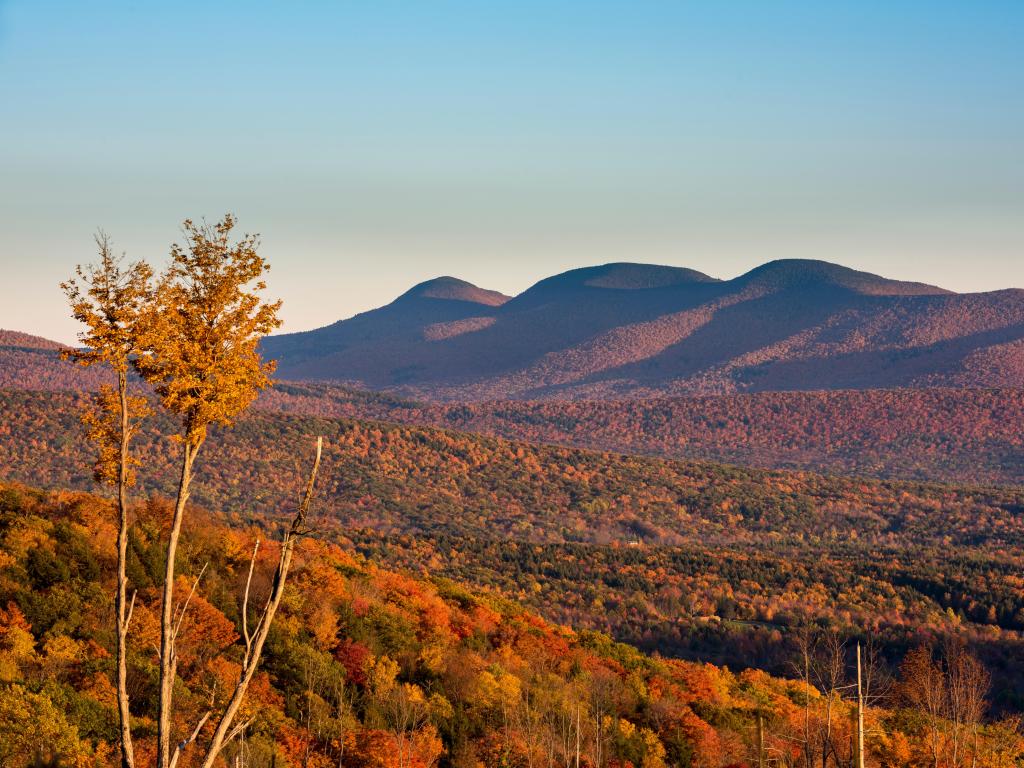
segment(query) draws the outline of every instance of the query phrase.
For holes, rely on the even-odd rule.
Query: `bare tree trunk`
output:
[[[173,598],[176,553],[185,506],[188,499],[192,475],[192,468],[202,441],[190,442],[186,437],[176,502],[167,547],[162,603],[160,662],[160,692],[158,710],[158,737],[157,768],[171,768],[170,742],[171,738],[171,719],[173,703],[173,690],[176,673],[176,663],[174,647]]]
[[[319,436],[314,462],[303,498],[289,528],[283,536],[280,555],[270,596],[251,638],[247,638],[247,645],[243,667],[237,684],[217,724],[205,757],[202,762],[202,768],[211,768],[225,744],[245,727],[246,723],[234,727],[234,720],[243,701],[248,687],[257,669],[265,642],[275,615],[281,601],[297,537],[303,532],[305,520],[311,501],[321,458],[323,438]]]
[[[338,768],[343,768],[345,747],[345,737],[346,733],[345,716],[347,709],[344,682],[341,682],[340,687],[336,686],[335,691],[335,703],[337,715],[337,719],[340,724],[339,737],[338,763],[337,764]]]
[[[844,673],[844,657],[845,643],[836,632],[830,632],[825,639],[825,656],[817,673],[822,691],[826,698],[824,733],[822,734],[821,753],[821,767],[827,768],[830,753],[836,765],[839,759],[833,734],[835,710],[841,698],[840,692]]]
[[[825,728],[822,741],[821,762],[821,768],[827,768],[832,740],[831,732],[832,728],[833,692],[829,691],[827,697],[825,720]]]
[[[118,371],[118,381],[120,412],[120,452],[118,472],[118,525],[117,548],[117,591],[115,601],[117,636],[116,663],[117,667],[117,678],[116,683],[120,733],[121,763],[122,768],[134,768],[134,755],[131,731],[129,700],[127,689],[127,635],[130,612],[127,606],[127,581],[126,570],[128,531],[128,501],[127,496],[130,428],[127,389],[127,372]]]
[[[576,715],[576,733],[575,756],[575,768],[580,768],[580,707],[577,702]]]

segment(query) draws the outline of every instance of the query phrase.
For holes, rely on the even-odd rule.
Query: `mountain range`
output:
[[[960,294],[922,283],[896,281],[822,261],[784,260],[770,262],[732,280],[720,280],[690,269],[622,262],[573,270],[542,280],[514,298],[448,276],[418,284],[389,304],[316,330],[273,336],[263,341],[264,354],[279,361],[278,376],[285,379],[335,381],[434,400],[539,399],[598,399],[766,391],[852,389],[887,387],[1016,387],[1024,380],[1024,289]]]

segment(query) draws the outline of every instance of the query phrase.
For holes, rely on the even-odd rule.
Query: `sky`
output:
[[[1024,7],[1020,0],[841,2],[624,1],[410,2],[139,2],[0,0],[0,326],[70,342],[76,331],[56,284],[94,256],[93,232],[102,227],[129,256],[161,265],[184,220],[236,213],[242,229],[259,233],[272,269],[269,293],[283,299],[284,332],[315,328],[387,302],[418,281],[449,274],[510,295],[565,269],[615,261],[672,264],[728,278],[774,258],[819,258],[897,278],[929,282],[962,292],[1024,286]]]

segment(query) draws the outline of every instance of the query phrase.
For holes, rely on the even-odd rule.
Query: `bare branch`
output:
[[[137,594],[137,590],[133,590],[127,613],[124,621],[123,630],[127,631],[131,621],[134,609]]]
[[[242,608],[242,616],[243,634],[245,645],[245,655],[243,665],[247,663],[251,650],[251,637],[248,630],[248,607],[251,583],[258,549],[261,541],[258,537],[255,542],[250,562],[247,579],[245,587]]]
[[[318,435],[316,452],[314,462],[304,496],[297,513],[292,523],[291,530],[291,535],[300,535],[303,533],[302,528],[305,522],[306,516],[313,497],[315,481],[318,473],[322,455],[323,437]]]
[[[175,768],[179,757],[184,750],[191,743],[195,741],[203,727],[212,714],[212,710],[208,710],[199,720],[196,725],[190,736],[178,744],[170,760],[169,768]]]
[[[241,734],[252,722],[251,718],[240,722],[234,726],[225,738],[224,743],[225,745],[229,743]]]
[[[277,610],[282,599],[297,536],[301,535],[305,519],[312,501],[314,488],[322,453],[323,438],[318,436],[316,455],[303,498],[299,505],[291,524],[283,535],[280,554],[269,598],[251,639],[252,651],[247,657],[234,690],[220,718],[202,763],[202,768],[211,768],[229,737],[237,731],[232,725],[258,666],[265,641]]]
[[[172,634],[172,640],[176,640],[178,636],[181,626],[183,620],[190,602],[204,573],[210,562],[206,562],[193,584],[189,594],[186,599],[183,605]]]

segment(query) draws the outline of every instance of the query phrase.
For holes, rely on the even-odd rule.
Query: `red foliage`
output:
[[[347,680],[359,686],[365,686],[367,681],[367,662],[371,655],[369,647],[359,642],[346,638],[340,641],[333,654],[335,659],[345,667]]]

